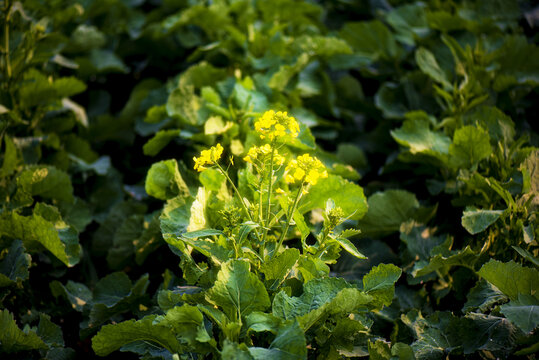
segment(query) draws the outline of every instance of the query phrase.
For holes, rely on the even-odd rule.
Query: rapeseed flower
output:
[[[303,155],[298,156],[296,160],[290,161],[286,168],[286,175],[285,179],[287,183],[305,182],[312,185],[316,184],[320,178],[327,178],[328,176],[327,170],[320,160],[315,157],[311,157],[308,153]]]
[[[253,164],[257,162],[264,164],[266,161],[270,161],[272,150],[271,144],[266,144],[259,147],[255,146],[251,147],[248,152],[247,156],[243,158],[246,162]],[[283,164],[285,160],[283,156],[279,154],[276,148],[273,152],[273,161],[275,165],[279,166]]]
[[[296,137],[299,135],[299,125],[295,118],[287,115],[287,112],[268,110],[254,124],[256,131],[260,134],[260,138],[263,139],[267,138],[272,142],[275,138],[287,136]]]
[[[216,163],[220,158],[223,152],[223,147],[218,143],[217,145],[206,150],[202,150],[200,157],[195,157],[193,158],[195,162],[194,169],[200,172],[206,169],[205,165],[212,165]]]

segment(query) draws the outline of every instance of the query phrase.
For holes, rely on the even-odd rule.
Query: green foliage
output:
[[[534,358],[537,351],[539,238],[539,157],[535,97],[539,80],[538,54],[531,5],[521,1],[294,1],[122,1],[118,0],[66,1],[0,1],[0,345],[0,352],[9,358],[57,360],[109,355],[118,350],[143,359],[219,358],[230,359],[335,359],[370,356],[375,359]],[[277,141],[261,137],[255,125],[270,108],[296,118],[299,128],[274,129]],[[193,168],[193,157],[205,159],[200,152],[220,143],[219,165],[204,160],[202,173]],[[280,154],[271,165],[270,155],[258,163],[245,160],[251,149],[266,145]],[[296,164],[302,156],[319,159],[322,164],[303,169]]]

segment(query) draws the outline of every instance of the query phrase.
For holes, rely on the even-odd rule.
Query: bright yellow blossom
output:
[[[311,157],[308,153],[303,155],[298,156],[296,160],[292,160],[286,167],[286,175],[285,179],[287,183],[305,182],[309,184],[315,185],[320,178],[327,178],[328,176],[327,170],[320,160],[315,157]]]
[[[255,162],[259,162],[263,164],[267,161],[270,161],[271,156],[272,148],[270,144],[266,144],[259,147],[255,146],[251,147],[248,152],[247,156],[243,158],[245,161],[250,163],[255,164]],[[279,166],[283,164],[285,160],[283,156],[279,154],[275,148],[273,155],[273,161],[275,165]]]
[[[223,152],[223,147],[218,143],[217,145],[206,150],[202,150],[200,157],[195,157],[193,158],[195,162],[194,169],[200,172],[206,169],[203,165],[212,165],[216,163],[220,158]]]
[[[256,131],[260,134],[260,138],[263,139],[267,137],[271,141],[278,137],[282,137],[288,134],[293,137],[298,137],[300,129],[299,125],[295,118],[287,115],[287,112],[277,112],[270,110],[264,113],[254,124]]]

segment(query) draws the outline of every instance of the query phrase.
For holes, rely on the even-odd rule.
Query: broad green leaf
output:
[[[58,297],[62,296],[66,298],[70,303],[72,308],[81,313],[86,305],[91,305],[93,297],[92,292],[84,284],[75,282],[68,280],[65,286],[58,281],[54,281],[49,284],[53,296]]]
[[[412,348],[407,344],[400,342],[394,344],[391,348],[391,354],[394,358],[396,356],[400,360],[414,360],[416,359]]]
[[[454,134],[453,141],[449,148],[450,164],[457,168],[468,168],[476,166],[480,161],[490,156],[492,152],[492,149],[490,143],[490,137],[487,131],[473,126],[465,126],[456,130]]]
[[[400,50],[391,31],[378,19],[373,21],[367,21],[346,23],[339,32],[340,37],[342,38],[360,55],[367,58],[371,61],[376,61],[380,59],[390,61],[400,56]]]
[[[195,95],[193,86],[187,85],[177,87],[172,93],[171,93],[167,101],[166,108],[168,115],[172,117],[179,117],[185,124],[194,125],[201,125],[201,120],[199,117],[198,113],[202,106],[203,100],[196,95]]]
[[[491,225],[503,214],[504,210],[490,210],[470,209],[464,211],[461,221],[462,225],[470,234],[474,235],[483,231],[487,229]]]
[[[221,360],[253,360],[253,357],[249,354],[249,349],[244,343],[240,344],[235,343],[231,342],[227,339],[225,339],[222,351],[221,352]]]
[[[428,120],[419,118],[410,118],[404,121],[402,128],[390,131],[392,137],[400,144],[408,148],[411,154],[421,154],[431,156],[444,162],[448,155],[451,142],[450,138],[441,132],[431,130]]]
[[[104,277],[97,283],[93,292],[93,301],[96,303],[100,303],[110,307],[114,306],[130,293],[132,284],[128,276],[123,272],[115,272]]]
[[[187,229],[190,233],[191,232],[204,229],[206,226],[206,206],[209,194],[204,187],[199,187],[197,193],[196,197],[191,206],[190,210],[190,214],[189,223]]]
[[[119,270],[127,266],[132,259],[135,250],[134,241],[142,234],[144,223],[142,215],[136,214],[130,216],[120,224],[114,234],[113,241],[107,255],[107,262],[111,270]]]
[[[145,186],[146,191],[149,195],[162,200],[168,200],[177,196],[189,197],[190,195],[189,190],[179,171],[177,162],[173,159],[158,162],[153,164],[147,174]]]
[[[414,194],[403,190],[388,190],[384,192],[378,192],[372,195],[368,199],[368,211],[364,218],[359,221],[357,226],[362,232],[363,236],[383,236],[399,230],[401,224],[412,218],[419,208],[419,203]]]
[[[49,315],[41,313],[40,315],[40,319],[37,330],[37,335],[50,347],[64,347],[64,341],[62,331],[60,327],[52,322]]]
[[[325,36],[313,36],[303,35],[296,38],[294,42],[296,47],[302,50],[303,52],[327,58],[340,54],[352,54],[352,50],[346,41],[337,37]]]
[[[29,273],[28,269],[31,262],[31,256],[25,253],[25,249],[21,240],[14,240],[8,250],[4,257],[0,262],[0,288],[18,283],[28,279],[29,277]]]
[[[4,136],[4,140],[3,159],[2,166],[0,169],[0,177],[8,176],[13,173],[20,162],[21,161],[21,157],[12,139],[6,134]]]
[[[34,207],[34,212],[32,216],[21,216],[15,212],[9,213],[5,213],[0,216],[0,234],[8,237],[21,239],[26,249],[31,252],[41,250],[44,248],[48,250],[68,267],[73,266],[79,262],[82,251],[81,247],[78,241],[78,236],[76,231],[63,222],[59,212],[55,207],[39,203]]]
[[[0,329],[3,329],[0,332],[0,353],[11,353],[28,350],[48,349],[48,347],[42,339],[32,330],[26,331],[22,331],[17,325],[12,314],[6,309],[0,311]]]
[[[255,274],[250,272],[249,263],[243,261],[231,260],[221,265],[221,269],[217,275],[217,279],[213,286],[207,293],[206,297],[209,302],[223,309],[230,320],[239,319],[254,311],[265,311],[271,304],[267,291],[262,283]]]
[[[51,166],[32,165],[27,167],[23,171],[17,178],[17,185],[18,187],[16,196],[26,194],[33,196],[40,196],[46,198],[59,200],[69,202],[73,202],[73,188],[68,174]]]
[[[138,321],[132,320],[127,321],[116,324],[103,326],[99,332],[92,339],[92,348],[98,356],[105,356],[122,347],[136,341],[146,341],[156,346],[166,349],[172,354],[181,352],[181,345],[174,334],[169,327],[157,324],[154,325],[155,315],[149,315]]]
[[[149,283],[148,274],[141,276],[131,287],[131,282],[125,273],[114,273],[97,282],[94,292],[94,297],[90,313],[88,326],[91,328],[96,327],[108,321],[116,315],[139,308],[139,305],[145,297]],[[117,280],[120,282],[116,285],[113,280]]]
[[[120,57],[113,52],[109,50],[99,49],[93,49],[90,54],[90,59],[91,63],[95,69],[99,73],[126,73],[130,70],[124,63]]]
[[[394,265],[390,264],[380,264],[380,265],[373,267],[369,273],[363,277],[363,291],[372,296],[373,298],[373,303],[376,308],[382,308],[384,304],[386,306],[391,305],[393,299],[395,283],[401,277],[402,270]]]
[[[447,236],[433,236],[436,229],[428,228],[422,225],[418,225],[414,220],[401,224],[400,233],[400,238],[405,244],[411,256],[415,258],[419,256],[419,260],[428,260],[433,255],[432,252],[436,247],[443,244],[447,240]]]
[[[197,342],[204,343],[208,342],[213,339],[208,334],[204,325],[204,319],[202,314],[197,307],[185,304],[181,306],[177,306],[167,311],[165,316],[157,321],[156,321],[159,325],[163,325],[172,328],[178,338],[179,337],[193,347]]]
[[[522,191],[524,194],[522,200],[527,202],[529,198],[533,196],[533,198],[531,201],[531,208],[538,208],[539,206],[539,150],[535,149],[537,150],[531,152],[521,164],[518,169],[522,172],[523,178],[523,187]]]
[[[143,149],[144,154],[150,156],[154,156],[158,154],[169,142],[178,137],[181,131],[180,129],[174,129],[170,130],[161,130],[156,133],[153,137],[144,144]]]
[[[425,12],[425,6],[420,3],[414,3],[400,6],[387,13],[386,20],[396,32],[396,39],[407,45],[413,46],[416,42],[416,39],[420,39],[425,37],[430,33]]]
[[[25,72],[23,85],[20,88],[19,93],[21,105],[25,108],[46,104],[53,101],[57,101],[65,97],[69,97],[84,91],[86,89],[86,85],[81,81],[73,77],[67,77],[54,80],[45,76],[45,75],[34,69],[30,69],[29,71]]]
[[[389,360],[391,357],[390,343],[386,342],[382,340],[377,340],[374,342],[368,341],[369,359],[376,360]]]
[[[307,359],[307,351],[305,335],[303,331],[300,327],[297,320],[279,328],[275,338],[270,344],[269,348],[254,347],[250,347],[249,351],[255,360],[275,359],[282,360]]]
[[[302,214],[317,208],[325,208],[325,204],[328,198],[333,199],[336,207],[341,207],[346,215],[352,219],[357,220],[363,217],[367,211],[367,202],[361,187],[338,176],[334,175],[329,175],[329,177],[324,179],[320,179],[317,184],[310,188],[308,194],[304,195],[297,210]]]
[[[223,184],[226,180],[223,174],[221,174],[217,169],[208,168],[199,174],[199,179],[202,185],[209,190],[214,191],[220,191]]]
[[[261,92],[254,90],[255,89],[250,90],[246,89],[242,84],[236,83],[232,94],[232,98],[238,108],[248,111],[260,112],[261,113],[267,111],[270,105],[266,96]],[[220,133],[226,131],[226,127],[230,127],[232,124],[229,123],[223,126],[225,127],[217,133]],[[206,124],[205,127],[206,130]]]
[[[162,230],[164,239],[168,242],[171,234],[178,236],[187,231],[187,228],[189,224],[190,214],[190,210],[193,200],[194,199],[186,199],[182,196],[178,196],[167,201],[160,217],[161,229]]]
[[[480,106],[466,113],[464,117],[466,124],[473,124],[487,130],[491,139],[496,142],[501,142],[507,146],[511,144],[515,139],[515,125],[511,118],[495,107],[487,106]]]
[[[250,336],[252,332],[262,332],[266,331],[275,334],[277,333],[283,321],[279,318],[270,313],[257,312],[253,312],[247,316],[245,320],[245,327],[244,325],[246,335]]]
[[[416,62],[422,72],[426,74],[439,84],[443,85],[443,87],[447,89],[451,89],[452,85],[448,79],[446,74],[440,67],[433,54],[428,50],[422,47],[421,47],[416,50],[415,57]]]
[[[186,238],[181,240],[183,241],[194,249],[210,259],[217,264],[220,264],[225,262],[230,258],[229,254],[230,254],[229,250],[210,239],[190,239]],[[205,230],[201,230],[202,233]]]
[[[478,310],[483,313],[487,312],[492,306],[498,303],[504,302],[508,300],[507,297],[491,284],[485,280],[481,278],[477,283],[467,294],[467,300],[462,310],[465,312],[470,312],[476,310]]]
[[[265,276],[265,282],[269,285],[268,289],[275,291],[286,280],[300,256],[300,252],[296,249],[290,248],[284,250],[284,251],[263,264],[260,270]]]
[[[514,301],[518,300],[519,294],[533,296],[539,300],[539,292],[536,291],[539,289],[539,271],[531,268],[525,267],[512,261],[505,263],[492,259],[487,263],[477,272],[482,277],[498,288],[504,294]]]
[[[501,313],[514,324],[526,333],[529,333],[539,326],[539,300],[531,296],[527,296],[521,295],[516,301],[512,301],[507,304],[502,305],[500,308]]]
[[[142,265],[147,257],[149,255],[160,247],[163,243],[163,238],[161,232],[160,226],[159,213],[155,213],[148,219],[149,216],[146,216],[143,227],[144,229],[140,237],[133,241],[135,249],[135,260],[138,265]]]
[[[423,276],[433,272],[438,271],[443,274],[445,274],[454,266],[460,266],[473,267],[479,256],[467,245],[464,249],[456,251],[452,251],[448,253],[438,254],[432,257],[427,261],[420,261],[415,263],[411,274],[415,277]]]
[[[221,116],[210,116],[204,124],[204,135],[217,135],[225,133],[233,127],[233,122],[224,122]]]
[[[283,91],[286,87],[290,80],[302,70],[307,65],[310,60],[310,56],[306,53],[302,53],[296,60],[296,62],[292,65],[281,65],[278,71],[274,73],[270,80],[268,84],[269,87],[277,91]]]

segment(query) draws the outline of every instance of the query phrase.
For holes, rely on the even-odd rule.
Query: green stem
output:
[[[264,222],[264,228],[265,226],[263,237],[263,242],[265,242],[267,238],[268,229],[271,212],[271,196],[273,184],[273,167],[275,148],[274,149],[274,145],[273,141],[271,145],[272,147],[272,151],[270,159],[269,183],[268,187],[267,208],[266,218]]]
[[[272,256],[275,256],[280,248],[282,244],[290,226],[292,218],[300,198],[303,191],[304,185],[304,179],[302,179],[302,182],[300,187],[295,198],[291,211],[288,213],[286,226],[284,230],[281,235],[277,245],[274,251]]]
[[[9,33],[10,12],[12,4],[10,0],[5,0],[5,5],[4,12],[6,16],[4,23],[4,43],[5,49],[4,56],[5,54],[6,75],[6,83],[8,83],[11,78],[12,74],[10,59]]]
[[[239,199],[242,207],[248,218],[251,222],[254,222],[252,217],[245,203],[243,198],[233,182],[228,175],[228,173],[216,162],[215,164],[227,180],[232,187],[235,193]],[[256,237],[260,242],[260,237],[257,230],[255,229],[254,229]]]

